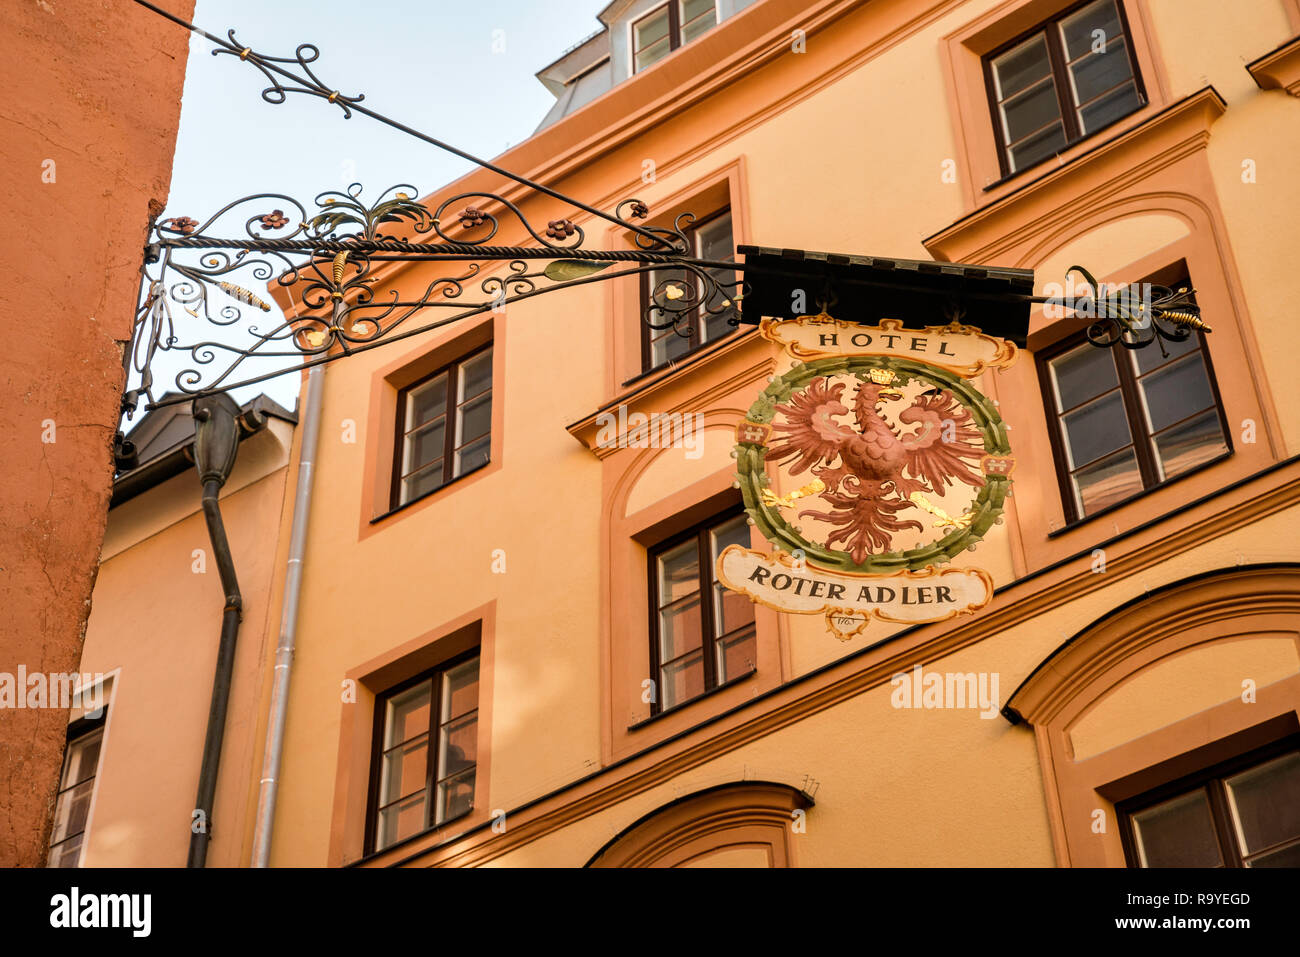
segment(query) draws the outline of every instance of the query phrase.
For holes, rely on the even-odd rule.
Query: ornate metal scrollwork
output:
[[[184,215],[160,220],[152,230],[145,263],[146,293],[137,315],[130,360],[135,383],[123,402],[129,416],[143,396],[154,406],[248,385],[361,351],[546,292],[607,278],[663,271],[679,280],[658,278],[642,319],[658,329],[673,327],[688,336],[692,324],[732,311],[743,282],[722,263],[687,258],[689,214],[678,217],[671,227],[630,227],[650,214],[645,202],[631,198],[618,204],[611,219],[629,227],[636,249],[588,250],[584,228],[565,217],[538,228],[517,205],[494,193],[471,192],[449,197],[432,210],[418,201],[414,185],[394,185],[369,204],[355,182],[345,190],[317,194],[313,210],[284,193],[260,193],[231,202],[202,222]],[[415,296],[376,293],[375,265],[392,260],[442,262],[455,267],[430,279]],[[263,325],[255,318],[273,307],[251,287],[256,281],[284,288],[300,306],[295,317]],[[166,352],[183,354],[190,362],[175,376],[173,396],[161,401],[154,396],[153,360]],[[491,245],[507,216],[537,245],[524,247]],[[222,334],[187,339],[182,312]],[[276,371],[245,376],[245,363],[263,358],[276,362]],[[440,318],[418,323],[412,318],[428,309]],[[503,262],[504,274],[490,267]]]
[[[1132,284],[1104,292],[1101,286],[1085,268],[1076,265],[1067,270],[1067,274],[1076,272],[1083,276],[1089,293],[1087,298],[1069,303],[1077,315],[1093,316],[1097,319],[1087,328],[1086,339],[1098,348],[1108,348],[1116,344],[1131,350],[1143,348],[1157,341],[1164,356],[1168,355],[1163,342],[1183,342],[1196,330],[1208,333],[1212,331],[1202,318],[1200,308],[1195,302],[1193,289],[1186,287],[1175,289],[1147,283]]]

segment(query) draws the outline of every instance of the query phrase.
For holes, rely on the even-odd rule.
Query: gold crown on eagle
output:
[[[872,382],[882,385],[888,385],[893,383],[896,377],[894,372],[888,369],[874,368],[869,370],[868,375]]]

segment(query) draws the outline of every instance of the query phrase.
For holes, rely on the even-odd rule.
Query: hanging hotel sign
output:
[[[993,403],[969,382],[987,369],[1009,367],[1017,356],[1014,344],[957,322],[916,331],[888,318],[875,327],[843,322],[823,315],[761,322],[760,335],[781,345],[797,363],[765,388],[737,428],[738,480],[750,520],[776,548],[772,555],[732,544],[717,558],[717,575],[726,587],[782,612],[825,615],[831,633],[843,641],[862,633],[872,619],[900,623],[934,622],[978,610],[992,598],[992,577],[983,569],[942,567],[962,552],[973,548],[993,525],[999,524],[1014,465],[1005,427]],[[777,495],[768,466],[787,492]]]

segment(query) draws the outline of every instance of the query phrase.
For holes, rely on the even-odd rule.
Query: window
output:
[[[1294,737],[1288,744],[1260,751],[1116,806],[1124,822],[1125,852],[1132,867],[1300,867],[1300,750]]]
[[[1094,0],[1055,19],[985,59],[986,83],[1000,145],[1000,160],[1004,177],[1030,166],[1141,108],[1146,102],[1120,0]]]
[[[651,661],[658,691],[652,711],[656,713],[680,704],[755,670],[755,617],[753,603],[743,595],[729,591],[715,580],[715,563],[722,550],[730,544],[749,545],[750,536],[745,513],[732,513],[686,531],[653,550],[649,558],[652,618],[651,631]]]
[[[1067,520],[1073,522],[1121,502],[1229,452],[1226,427],[1202,333],[1195,332],[1182,342],[1163,342],[1168,356],[1162,356],[1159,343],[1131,351],[1117,344],[1109,349],[1096,348],[1077,335],[1043,356],[1039,369],[1052,423],[1050,428]]]
[[[391,504],[394,508],[437,490],[451,481],[487,464],[489,460],[492,410],[492,348],[488,346],[461,360],[444,367],[422,380],[398,392],[397,442]]]
[[[469,813],[473,806],[477,757],[477,734],[479,671],[479,657],[477,649],[380,695],[376,702],[375,750],[372,765],[372,795],[367,844],[378,851],[406,838]]]
[[[104,730],[104,717],[94,719],[82,719],[69,726],[69,734],[56,806],[47,867],[78,867],[81,861],[85,834],[95,783]]]
[[[714,0],[673,0],[636,21],[632,27],[633,73],[638,72],[665,57],[673,50],[691,41],[715,25],[717,21]]]
[[[704,344],[716,341],[737,330],[729,321],[735,314],[734,306],[729,307],[715,315],[698,310],[678,324],[679,332],[675,328],[653,329],[639,318],[642,330],[642,370],[648,371],[682,357]],[[734,243],[730,210],[724,210],[693,226],[687,233],[694,257],[716,261],[734,261]],[[674,288],[695,286],[697,296],[704,296],[698,277],[682,270],[655,270],[642,274],[642,316],[650,305],[657,289],[671,299],[682,298],[672,292]],[[720,268],[709,271],[722,282],[735,283],[735,273]],[[720,307],[730,291],[725,288],[721,296],[715,293],[704,306]],[[652,317],[657,323],[666,320],[667,316],[656,314]]]

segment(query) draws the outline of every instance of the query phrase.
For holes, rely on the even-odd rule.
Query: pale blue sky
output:
[[[265,55],[291,56],[298,43],[313,42],[322,53],[312,68],[322,81],[348,95],[363,93],[368,107],[488,160],[529,137],[555,100],[533,75],[600,26],[595,16],[608,0],[365,0],[197,0],[194,24],[220,37],[233,27],[238,41]],[[211,42],[192,34],[167,216],[189,215],[201,221],[230,200],[255,192],[284,192],[307,204],[319,192],[360,181],[370,197],[399,182],[409,182],[425,194],[467,172],[468,163],[359,114],[345,120],[340,109],[315,97],[291,93],[284,105],[267,104],[259,95],[267,83],[259,70],[228,55],[213,56]],[[298,376],[287,376],[233,393],[241,402],[262,391],[292,409],[298,390]],[[155,363],[155,396],[169,389],[183,363],[162,355]],[[192,341],[197,324],[176,307],[172,312],[184,340]]]

